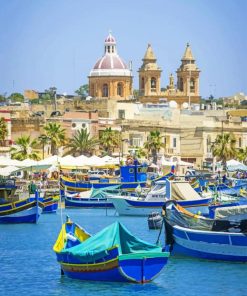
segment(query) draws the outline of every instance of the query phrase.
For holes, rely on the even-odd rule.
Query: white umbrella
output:
[[[11,166],[20,166],[21,162],[21,161],[13,159],[8,158],[3,156],[0,156],[0,167]]]
[[[6,166],[8,167],[0,168],[0,174],[1,176],[5,176],[6,177],[11,175],[11,174],[20,170],[18,167],[12,166]]]
[[[42,160],[39,161],[39,164],[42,165],[58,165],[60,163],[61,159],[62,158],[56,155],[52,155],[54,156],[51,156]]]
[[[71,167],[76,166],[74,167],[78,166],[78,162],[77,162],[76,158],[70,155],[68,155],[66,156],[61,158],[60,163],[61,166],[64,167]]]
[[[230,166],[237,166],[242,164],[242,163],[233,159],[230,160],[226,162],[227,167]]]
[[[88,157],[84,155],[81,155],[75,158],[78,164],[78,166],[82,167],[83,166],[88,166],[89,164],[89,159]]]
[[[22,161],[21,160],[20,166],[23,167],[34,167],[39,165],[39,162],[31,159],[26,159]]]
[[[193,163],[187,162],[180,160],[178,162],[177,160],[177,165],[184,166],[188,166],[192,167],[195,165]]]

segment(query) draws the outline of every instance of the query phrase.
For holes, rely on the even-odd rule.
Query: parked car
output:
[[[53,111],[50,115],[50,117],[62,116],[62,113],[59,111]]]

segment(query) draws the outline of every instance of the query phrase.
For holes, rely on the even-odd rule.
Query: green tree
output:
[[[5,140],[8,134],[7,124],[6,123],[4,118],[2,118],[4,117],[0,118],[0,145],[3,146]]]
[[[158,130],[152,131],[151,131],[149,136],[148,137],[147,142],[144,143],[144,147],[149,153],[150,151],[153,159],[153,163],[157,164],[157,154],[162,147],[164,147],[164,145],[162,142],[162,136],[161,136],[159,131]]]
[[[121,141],[120,137],[120,133],[117,131],[112,130],[110,126],[109,128],[106,128],[100,135],[100,142],[103,148],[103,150],[105,150],[108,155],[112,156],[112,154],[114,150],[114,148],[119,147],[120,147],[120,141]]]
[[[135,89],[134,91],[133,89],[133,95],[136,100],[139,96],[139,90]]]
[[[89,85],[87,84],[85,84],[81,86],[80,85],[79,89],[76,90],[75,93],[80,96],[84,97],[88,96],[89,92]]]
[[[247,147],[243,148],[240,148],[237,152],[237,159],[242,162],[244,162],[246,165],[247,159]]]
[[[142,159],[147,157],[148,155],[147,151],[144,149],[140,147],[139,146],[138,150],[135,151],[135,155],[138,159]]]
[[[55,111],[57,109],[57,105],[56,98],[57,88],[55,87],[50,87],[49,89],[45,89],[45,93],[41,96],[43,101],[53,101]]]
[[[50,139],[47,135],[43,134],[39,136],[38,139],[39,144],[43,145],[42,146],[42,154],[44,160],[44,151],[45,145],[47,145],[50,141]]]
[[[65,143],[65,129],[62,129],[60,124],[58,124],[54,122],[49,122],[44,126],[45,134],[49,139],[51,144],[51,154],[53,155],[57,155],[58,153],[58,149],[59,147],[64,145]]]
[[[22,94],[18,93],[12,93],[9,97],[9,99],[13,102],[24,102],[24,96]]]
[[[34,150],[35,149],[37,145],[37,141],[34,139],[35,140],[31,140],[30,136],[23,135],[16,140],[16,143],[17,147],[11,147],[10,151],[12,160],[13,159],[22,160],[28,159],[27,158],[35,160],[39,160],[40,159],[38,155]]]
[[[7,100],[5,93],[4,95],[0,95],[0,102],[6,102]]]
[[[87,155],[92,155],[92,152],[99,143],[98,139],[95,137],[91,137],[90,139],[90,135],[87,131],[87,129],[80,129],[82,130],[77,130],[73,138],[71,138],[66,146],[67,149],[68,147],[68,151],[66,152],[66,156],[67,155],[71,154],[75,156],[78,155],[86,154]]]
[[[235,146],[236,144],[236,140],[233,134],[231,133],[224,133],[217,135],[216,139],[212,146],[212,150],[213,156],[217,157],[219,159],[218,160],[222,161],[224,165],[226,165],[226,161],[231,159],[232,158],[236,157],[237,153]]]

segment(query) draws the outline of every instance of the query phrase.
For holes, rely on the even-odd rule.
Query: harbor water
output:
[[[0,283],[0,295],[14,296],[29,295],[58,295],[69,296],[88,295],[92,296],[107,295],[128,296],[133,295],[174,296],[178,295],[189,296],[198,295],[202,296],[206,295],[229,296],[227,295],[242,296],[247,295],[247,264],[239,263],[232,263],[201,260],[183,257],[170,257],[168,264],[153,282],[144,284],[101,282],[86,282],[70,279],[60,274],[60,268],[52,248],[61,227],[61,220],[65,221],[65,214],[69,215],[72,220],[76,222],[92,234],[117,220],[121,222],[134,234],[140,238],[149,242],[156,243],[159,231],[148,230],[147,217],[119,217],[115,214],[115,210],[93,209],[62,209],[62,216],[59,210],[57,214],[42,214],[37,224],[24,224],[6,225],[0,224],[0,252],[1,256],[0,271],[1,278]],[[160,238],[162,245],[164,241],[163,234]]]

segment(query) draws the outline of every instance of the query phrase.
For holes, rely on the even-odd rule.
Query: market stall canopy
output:
[[[182,166],[188,166],[192,167],[195,165],[193,163],[187,162],[180,160],[179,159],[176,163],[177,165]]]
[[[243,171],[247,171],[247,166],[240,162],[233,159],[231,160],[230,160],[226,162],[227,170],[230,171],[236,171],[240,170]]]
[[[7,166],[3,168],[0,168],[0,176],[4,176],[5,177],[9,176],[15,172],[17,172],[21,169],[20,168],[13,166]]]
[[[21,161],[9,158],[8,157],[0,156],[0,167],[11,166],[17,166],[17,167],[21,165],[22,162]]]
[[[60,161],[61,161],[61,157],[57,156],[59,155],[54,155],[52,156],[51,156],[39,161],[39,164],[42,165],[59,165]]]

